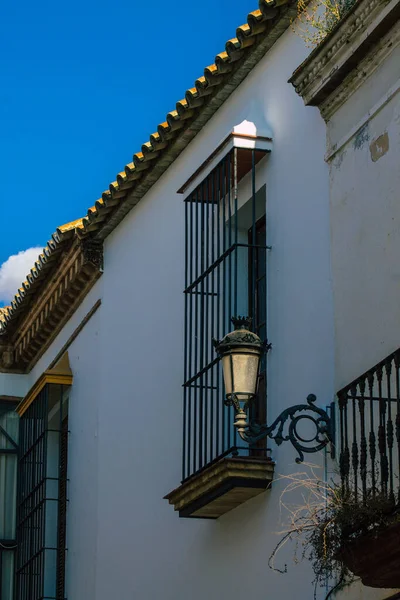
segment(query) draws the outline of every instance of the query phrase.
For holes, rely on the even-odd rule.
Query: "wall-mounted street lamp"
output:
[[[225,404],[235,408],[235,420],[234,425],[238,433],[243,440],[251,445],[267,437],[275,440],[278,445],[285,441],[290,441],[297,451],[299,455],[295,462],[303,462],[305,453],[315,453],[326,447],[328,443],[332,443],[332,455],[334,438],[334,424],[333,405],[331,405],[331,416],[324,410],[315,405],[316,395],[310,394],[307,398],[307,404],[301,404],[295,405],[283,411],[271,425],[248,423],[248,409],[257,394],[257,389],[260,359],[262,355],[269,347],[254,333],[250,331],[251,320],[247,317],[231,318],[236,330],[229,333],[220,341],[214,340],[216,351],[221,356],[226,395]],[[311,422],[313,429],[312,435],[307,437],[299,431],[299,424],[305,421]],[[283,427],[288,422],[286,434]]]

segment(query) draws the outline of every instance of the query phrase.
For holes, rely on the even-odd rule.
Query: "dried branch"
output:
[[[292,30],[303,39],[308,47],[315,47],[319,45],[329,33],[331,33],[337,24],[353,6],[357,0],[317,0],[311,3],[307,0],[299,0],[298,5],[297,18],[292,24]]]
[[[337,580],[334,590],[352,581],[353,577],[342,560],[342,552],[345,544],[389,524],[394,518],[398,519],[395,502],[381,491],[370,486],[366,492],[356,487],[354,482],[340,483],[322,481],[317,472],[318,466],[305,464],[307,470],[287,475],[281,475],[278,480],[284,480],[286,484],[280,495],[280,510],[285,512],[285,526],[279,533],[282,537],[271,554],[268,564],[274,570],[283,573],[287,573],[287,565],[282,569],[276,567],[275,562],[278,554],[289,541],[296,541],[294,561],[298,562],[298,551],[301,547],[301,559],[310,560],[315,576],[315,586],[324,585],[327,580]],[[302,501],[291,504],[290,500],[295,493]],[[333,589],[328,594],[327,598],[332,597]]]

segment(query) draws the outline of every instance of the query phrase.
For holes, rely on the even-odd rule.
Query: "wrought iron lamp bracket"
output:
[[[304,461],[304,454],[315,453],[324,449],[327,445],[331,443],[331,455],[334,459],[334,445],[335,431],[334,404],[332,403],[330,409],[330,415],[323,409],[315,405],[316,397],[313,393],[307,396],[307,404],[298,404],[284,410],[271,425],[264,424],[248,423],[247,418],[247,407],[254,396],[247,398],[242,408],[239,403],[244,401],[238,398],[236,394],[231,394],[224,402],[228,405],[234,405],[236,414],[234,425],[242,439],[251,446],[264,439],[269,438],[274,440],[278,446],[289,440],[299,455],[296,459],[297,464]],[[310,421],[314,428],[314,435],[307,439],[302,437],[298,429],[299,423],[305,420]],[[284,434],[284,428],[287,423],[287,430]]]

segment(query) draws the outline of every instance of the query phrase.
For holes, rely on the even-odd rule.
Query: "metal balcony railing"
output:
[[[340,475],[344,486],[353,490],[356,498],[365,499],[369,495],[382,494],[395,504],[400,502],[399,466],[400,462],[400,348],[338,392],[339,412],[338,434]]]

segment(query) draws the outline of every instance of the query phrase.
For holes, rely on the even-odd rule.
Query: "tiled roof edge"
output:
[[[197,79],[194,86],[186,91],[185,97],[177,102],[175,110],[169,112],[165,120],[141,147],[141,151],[134,154],[132,162],[126,165],[124,170],[117,174],[116,179],[88,211],[82,222],[81,236],[94,231],[97,238],[104,239],[112,231],[130,210],[145,194],[195,136],[269,49],[288,27],[297,14],[297,0],[259,0],[259,9],[250,13],[247,18],[247,23],[237,28],[236,37],[227,41],[225,50],[215,57],[215,63],[205,68],[204,75]]]
[[[4,307],[0,307],[0,328],[2,323],[3,322],[4,322],[9,311],[10,307],[8,306]]]
[[[55,266],[57,258],[65,246],[82,226],[82,221],[81,219],[57,228],[39,256],[33,267],[27,275],[24,281],[12,300],[10,305],[0,310],[0,335],[4,335],[9,325],[24,309],[30,296],[36,292],[51,267]]]

